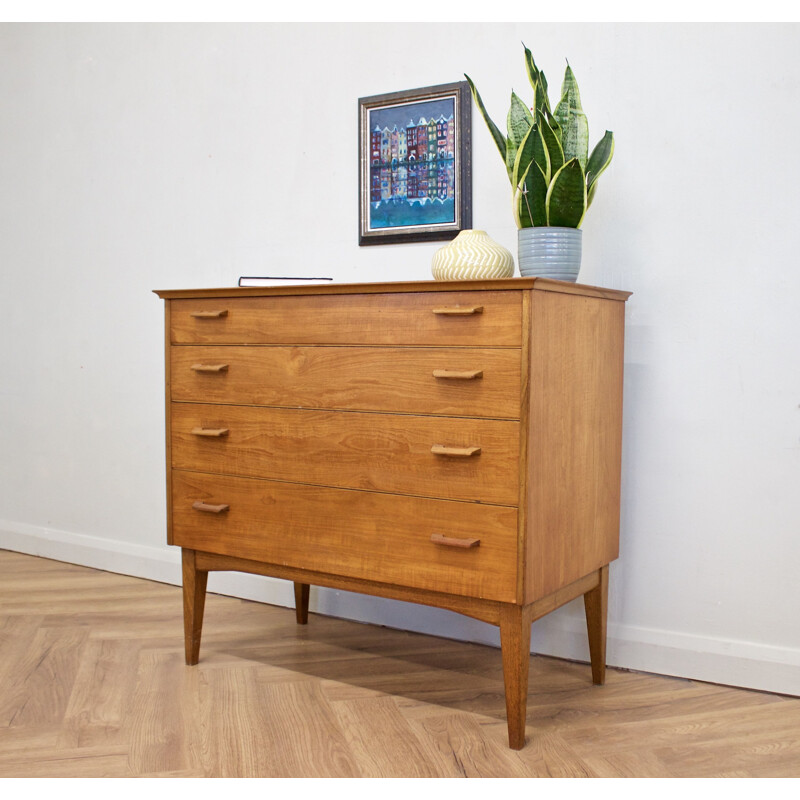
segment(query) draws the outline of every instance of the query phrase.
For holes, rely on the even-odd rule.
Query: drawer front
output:
[[[291,409],[187,403],[172,403],[171,414],[173,468],[281,480],[512,505],[518,502],[519,425],[517,421]]]
[[[506,602],[516,601],[517,511],[513,508],[241,478],[198,474],[174,470],[172,482],[172,544],[208,552],[380,582]],[[432,542],[432,535],[465,544],[478,539],[478,546],[454,546]]]
[[[520,415],[521,367],[519,350],[505,349],[234,346],[172,346],[170,355],[172,400],[180,401],[354,410],[368,410],[426,414],[490,417],[518,419]]]
[[[488,291],[484,292],[448,292],[286,296],[171,300],[171,342],[176,343],[217,343],[416,345],[521,347],[521,291]]]

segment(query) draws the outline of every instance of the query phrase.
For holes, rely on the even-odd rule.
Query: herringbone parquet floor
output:
[[[588,666],[532,656],[528,713],[528,744],[520,753],[507,749],[501,659],[496,649],[312,615],[308,626],[296,626],[293,611],[209,594],[200,665],[184,666],[180,588],[170,586],[0,550],[0,777],[721,777],[800,777],[800,699],[610,669],[606,687],[592,687]]]

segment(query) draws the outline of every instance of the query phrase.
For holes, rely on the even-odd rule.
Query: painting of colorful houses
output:
[[[360,244],[372,244],[451,239],[462,229],[471,225],[471,178],[469,172],[471,98],[467,81],[359,99],[360,207]]]
[[[369,227],[373,229],[425,224],[451,223],[455,220],[456,160],[456,127],[455,100],[451,97],[439,100],[411,103],[371,110],[369,116],[370,139],[369,144]]]

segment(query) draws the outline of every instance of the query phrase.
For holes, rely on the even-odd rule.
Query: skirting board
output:
[[[749,642],[712,639],[673,631],[655,630],[608,621],[607,666],[796,696],[800,696],[800,649],[773,647]],[[178,548],[143,546],[52,529],[0,520],[0,548],[179,586],[181,581],[180,554]],[[317,587],[312,587],[310,610],[322,614],[404,630],[500,647],[497,628],[449,611]],[[588,662],[588,649],[582,603],[579,599],[532,625],[532,653]],[[213,573],[209,578],[209,592],[294,608],[293,587],[286,581],[239,573]]]

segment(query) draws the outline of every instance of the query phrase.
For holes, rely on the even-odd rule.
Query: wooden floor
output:
[[[312,615],[308,626],[296,626],[292,610],[209,594],[200,665],[184,666],[180,589],[170,586],[0,550],[0,777],[794,777],[800,776],[800,699],[610,669],[606,687],[592,687],[588,665],[532,656],[526,748],[517,753],[507,748],[500,652],[492,648]]]

